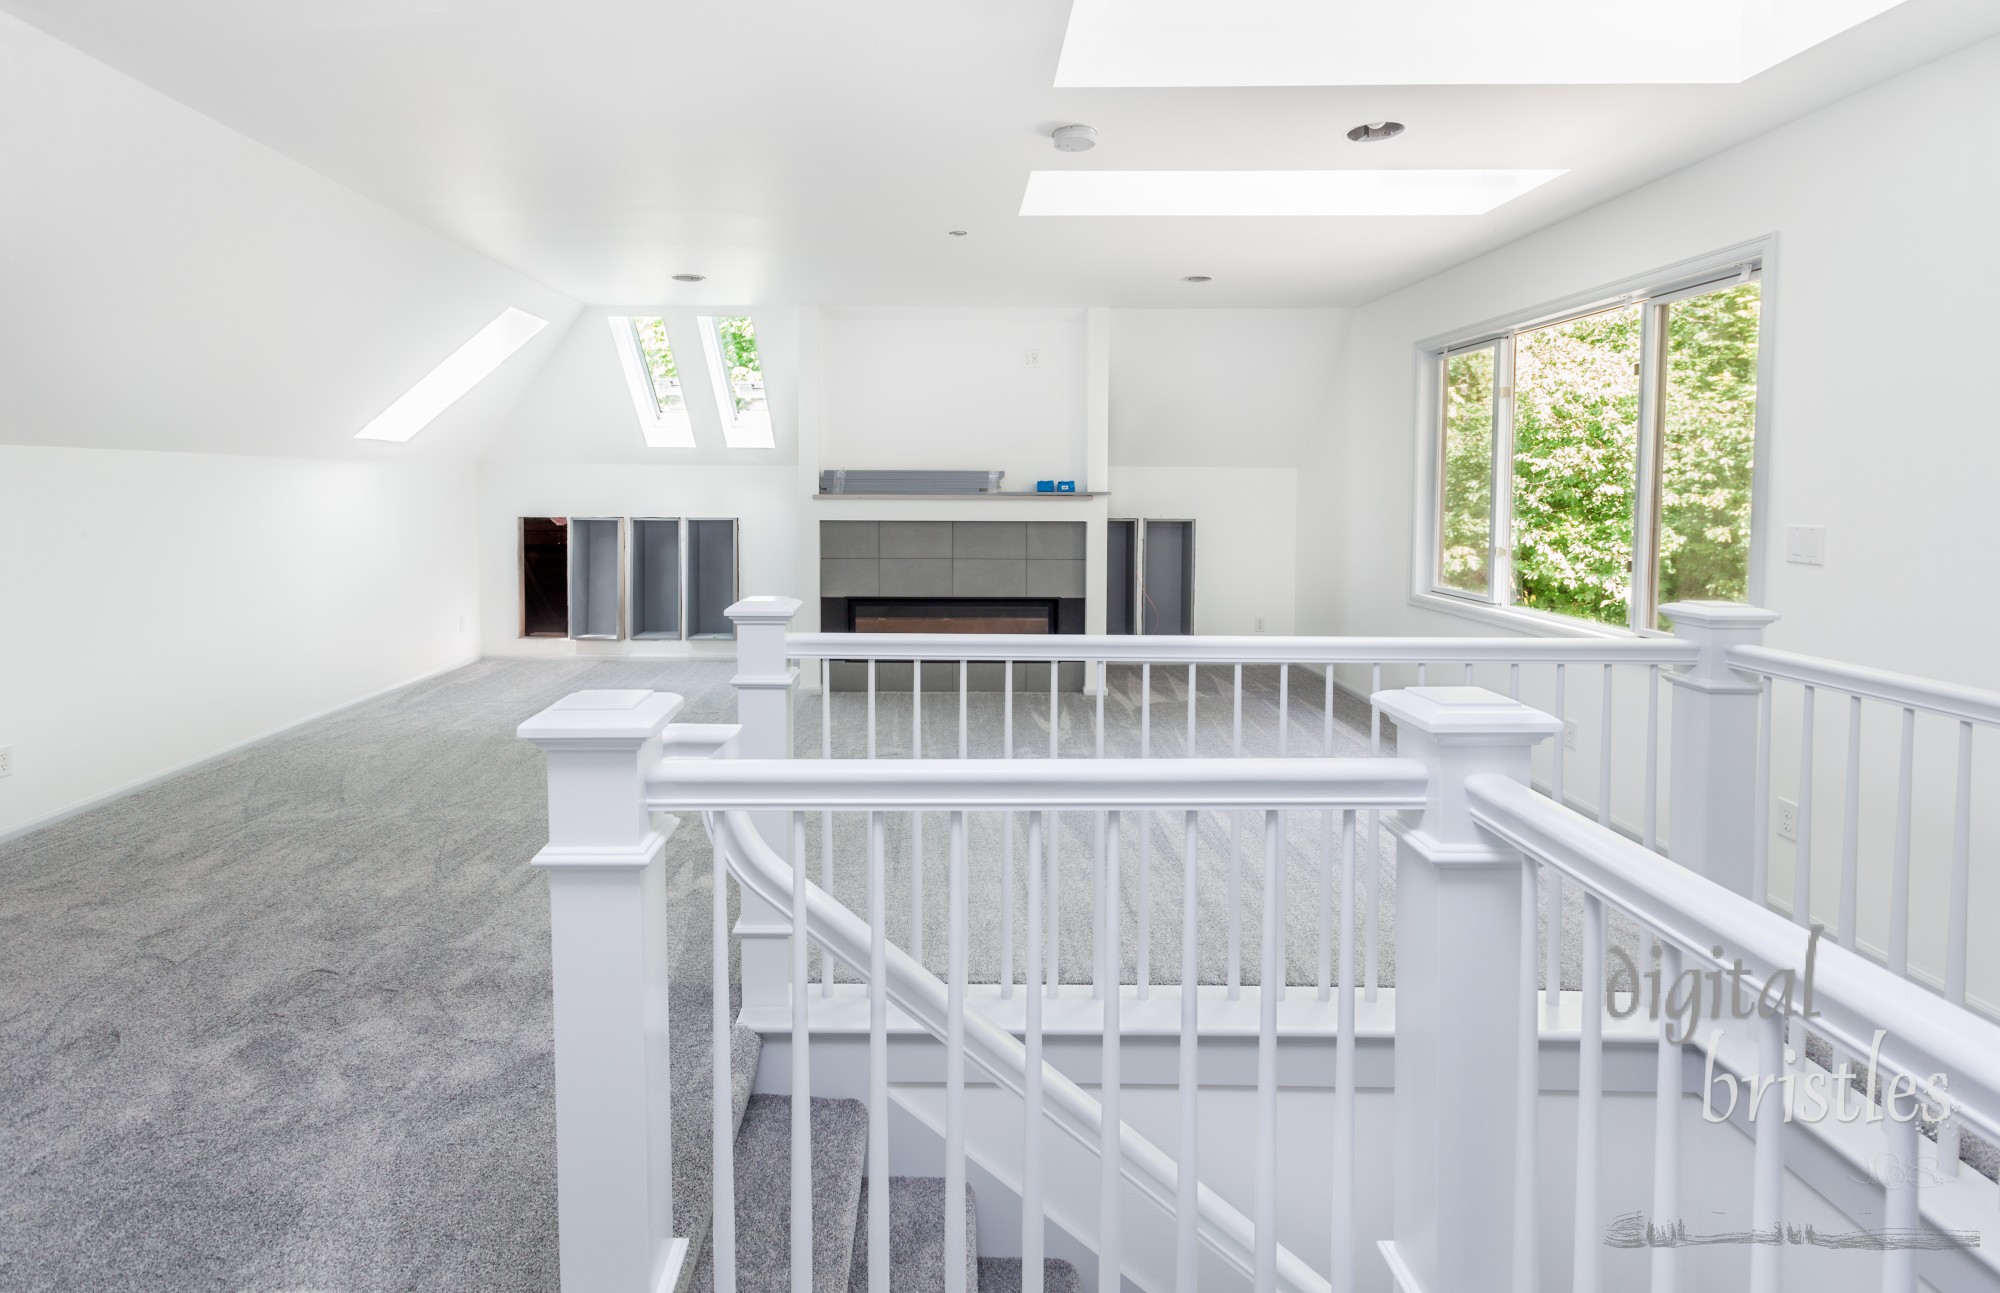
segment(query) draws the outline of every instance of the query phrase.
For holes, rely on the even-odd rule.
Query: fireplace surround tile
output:
[[[948,521],[884,521],[879,523],[879,556],[885,558],[935,558],[953,555],[953,523]]]
[[[881,560],[878,595],[888,597],[946,597],[954,595],[953,561],[948,558],[890,558]]]
[[[1029,525],[1026,536],[1026,555],[1029,560],[1070,560],[1081,561],[1085,559],[1087,528],[1083,522],[1047,522]]]
[[[821,525],[821,539],[820,546],[822,558],[875,558],[879,556],[879,523],[872,521],[823,521]]]
[[[959,521],[953,523],[953,537],[951,555],[956,559],[998,559],[1005,558],[1024,560],[1028,554],[1028,525],[1024,522],[975,522]]]
[[[821,563],[821,592],[823,596],[848,597],[881,595],[879,570],[881,563],[873,559],[823,559]]]
[[[963,597],[1026,596],[1026,560],[1018,558],[981,559],[977,558],[954,558],[951,564],[953,572],[952,595]]]
[[[1084,597],[1086,593],[1085,564],[1084,560],[1039,560],[1031,559],[1026,562],[1026,595],[1052,597]]]

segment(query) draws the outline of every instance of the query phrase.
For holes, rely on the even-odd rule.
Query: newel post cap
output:
[[[684,705],[683,697],[675,693],[634,690],[589,690],[573,693],[520,724],[516,736],[545,750],[637,750],[659,735]]]
[[[798,599],[786,596],[759,595],[744,598],[728,607],[725,614],[738,624],[789,624],[804,604]]]
[[[1742,603],[1714,601],[1678,601],[1660,605],[1659,612],[1673,620],[1677,630],[1681,624],[1707,629],[1759,630],[1781,618],[1776,612]]]
[[[1468,686],[1424,686],[1374,693],[1373,702],[1400,728],[1426,733],[1439,745],[1512,744],[1530,746],[1562,730],[1555,717],[1484,688]]]
[[[1751,693],[1761,689],[1754,680],[1729,668],[1725,655],[1731,647],[1761,645],[1764,628],[1780,618],[1775,612],[1741,603],[1709,601],[1672,602],[1659,607],[1660,613],[1672,618],[1675,637],[1701,648],[1701,658],[1688,668],[1667,673],[1669,683],[1696,691],[1723,694]]]

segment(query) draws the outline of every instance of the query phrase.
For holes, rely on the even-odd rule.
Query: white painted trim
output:
[[[1536,662],[1692,665],[1699,659],[1699,648],[1670,636],[1615,632],[1547,633],[1547,642],[1509,638],[1431,637],[1184,636],[1180,635],[880,634],[837,633],[793,634],[786,639],[786,653],[797,659],[1002,662],[1097,661],[1109,663],[1289,664],[1496,663]]]
[[[210,753],[77,801],[31,820],[0,831],[0,844],[5,844],[121,798],[150,788],[167,780],[216,762],[320,720],[477,663],[484,657],[476,653],[458,661],[294,720]]]
[[[1727,664],[1743,673],[1776,678],[1986,725],[2000,725],[2000,692],[1976,688],[1757,646],[1735,646],[1726,651]]]

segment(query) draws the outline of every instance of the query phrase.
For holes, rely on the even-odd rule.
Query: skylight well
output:
[[[1311,171],[1031,171],[1020,209],[1021,216],[1400,216],[1483,214],[1565,173],[1561,170],[1347,170]]]
[[[608,321],[645,443],[652,448],[693,448],[695,441],[683,394],[678,364],[669,339],[665,320],[658,316],[610,316]]]
[[[355,438],[406,442],[485,378],[546,325],[546,321],[510,306],[357,433]]]
[[[1377,0],[1074,0],[1055,80],[1056,87],[1166,87],[1496,84],[1663,84],[1740,82],[1902,3],[1898,0],[1591,0],[1432,0],[1424,5],[1384,4]]]

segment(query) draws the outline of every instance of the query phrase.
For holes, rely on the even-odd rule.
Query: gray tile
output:
[[[879,553],[882,557],[899,558],[938,558],[952,555],[952,523],[947,521],[886,521],[880,523]]]
[[[1027,524],[1027,540],[1026,555],[1031,560],[1083,560],[1086,556],[1087,525],[1081,522],[1036,522]]]
[[[1026,595],[1044,597],[1085,597],[1085,562],[1081,560],[1029,560],[1026,564]]]
[[[871,559],[821,559],[821,596],[833,597],[872,596],[880,595],[879,562]]]
[[[1026,596],[1026,561],[1019,559],[954,559],[952,563],[953,573],[953,595],[958,596],[985,597]]]
[[[953,523],[953,541],[952,556],[957,559],[972,558],[1025,558],[1027,554],[1027,524],[1023,522],[960,522]]]
[[[947,558],[894,558],[881,561],[879,595],[887,597],[947,597],[953,595],[953,562]]]
[[[820,549],[822,558],[873,558],[879,555],[879,525],[873,521],[821,521],[820,526]]]

